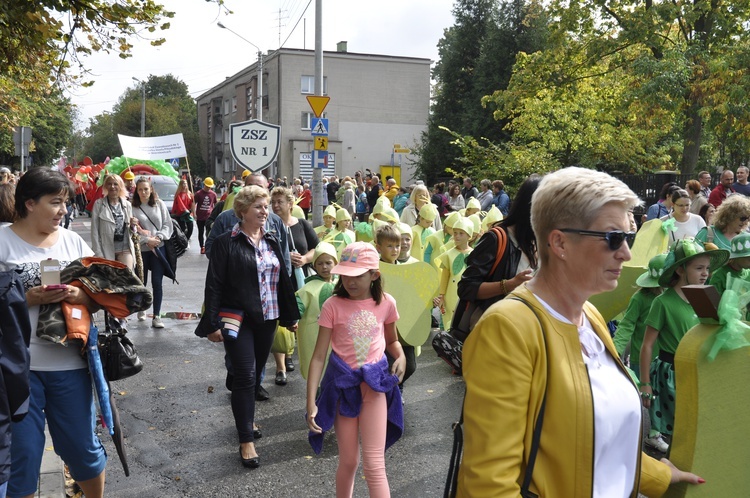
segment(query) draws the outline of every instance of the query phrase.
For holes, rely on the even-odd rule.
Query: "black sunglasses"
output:
[[[601,238],[607,241],[610,250],[615,251],[619,249],[626,240],[630,247],[634,241],[637,232],[625,232],[621,230],[618,230],[606,232],[585,230],[566,228],[564,229],[560,229],[561,232],[578,234],[579,235],[597,237]]]

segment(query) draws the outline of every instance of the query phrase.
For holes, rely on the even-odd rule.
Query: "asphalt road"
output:
[[[139,375],[112,384],[120,411],[131,475],[126,478],[109,435],[101,436],[108,453],[106,497],[303,497],[334,496],[337,449],[334,433],[327,435],[323,452],[316,456],[308,443],[305,419],[305,383],[298,371],[290,373],[288,386],[276,386],[273,381],[275,370],[271,359],[267,365],[268,374],[264,384],[271,396],[270,400],[256,404],[256,421],[264,435],[256,444],[261,463],[260,469],[251,470],[242,467],[238,455],[238,441],[230,406],[230,394],[224,386],[223,346],[196,337],[193,332],[198,320],[164,319],[166,329],[151,329],[149,320],[141,323],[132,317],[129,322],[129,336],[136,346],[145,366]],[[451,423],[458,418],[464,390],[462,378],[453,375],[428,344],[419,358],[417,371],[405,385],[405,434],[386,454],[387,473],[393,497],[441,497],[452,446]],[[165,279],[163,313],[198,313],[201,307],[207,259],[199,254],[196,231],[188,253],[178,261],[178,286]],[[74,219],[71,227],[89,241],[89,218]],[[355,496],[368,496],[361,465],[355,484]]]

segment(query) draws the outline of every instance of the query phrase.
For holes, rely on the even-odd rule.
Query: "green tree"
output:
[[[51,165],[58,159],[69,140],[73,130],[74,108],[68,99],[62,96],[60,92],[53,89],[48,94],[39,99],[37,95],[25,95],[20,92],[13,92],[14,105],[23,116],[23,122],[32,129],[32,142],[30,150],[34,165]],[[5,127],[0,127],[0,164],[6,164],[20,166],[20,158],[14,156],[14,147],[11,128]]]
[[[145,132],[146,136],[161,136],[182,133],[188,154],[191,170],[196,174],[205,175],[205,166],[200,151],[197,116],[194,100],[189,94],[187,85],[172,75],[158,76],[150,75],[145,83],[146,93]],[[86,131],[87,138],[80,157],[88,155],[96,162],[102,162],[107,156],[112,157],[123,155],[116,135],[140,136],[142,90],[140,84],[126,90],[118,100],[111,113],[105,113],[92,119]]]
[[[705,134],[704,123],[710,117],[711,109],[707,102],[706,82],[712,78],[711,70],[727,66],[715,63],[731,56],[736,46],[746,44],[748,37],[746,26],[750,16],[750,0],[717,1],[713,0],[674,1],[632,0],[601,0],[593,2],[572,2],[556,0],[550,4],[551,16],[556,20],[545,52],[551,56],[537,58],[534,64],[527,65],[523,70],[537,75],[536,84],[526,92],[531,96],[538,88],[563,85],[575,79],[599,77],[604,72],[622,68],[629,74],[636,74],[637,66],[648,66],[661,82],[669,82],[668,71],[676,65],[682,69],[668,87],[652,97],[658,105],[665,104],[667,110],[675,103],[679,106],[674,125],[680,132],[682,144],[678,160],[683,173],[690,173],[699,165],[701,146]],[[585,54],[585,58],[577,59],[579,53]]]
[[[158,30],[168,29],[169,24],[163,20],[174,16],[154,0],[40,0],[3,2],[0,6],[0,120],[0,124],[10,128],[23,120],[25,111],[13,96],[18,91],[37,102],[47,93],[50,83],[60,87],[66,84],[92,84],[85,81],[85,56],[95,52],[113,53],[123,58],[130,57],[132,36],[152,36]],[[165,42],[165,38],[153,37],[150,44],[157,46]]]
[[[435,81],[433,103],[427,125],[427,129],[422,135],[420,144],[415,151],[419,156],[416,173],[430,181],[444,173],[446,167],[457,169],[461,166],[457,159],[461,151],[451,143],[451,137],[440,129],[440,125],[455,128],[463,122],[463,116],[467,99],[474,95],[474,82],[476,65],[480,57],[482,44],[492,17],[495,0],[457,0],[452,11],[456,20],[454,26],[446,29],[443,38],[438,42],[439,60],[433,69],[432,75]]]
[[[429,181],[444,175],[447,168],[460,177],[467,166],[461,156],[462,152],[444,126],[460,134],[471,135],[498,144],[508,141],[511,137],[503,121],[498,122],[493,115],[492,102],[483,100],[485,96],[499,89],[504,89],[510,80],[516,56],[519,52],[533,52],[542,48],[546,35],[547,14],[537,0],[505,0],[501,1],[457,1],[454,7],[455,25],[445,31],[444,38],[439,41],[440,58],[433,71],[435,82],[433,103],[427,129],[423,134],[421,143],[415,146],[415,152],[419,158],[417,165],[418,173]]]

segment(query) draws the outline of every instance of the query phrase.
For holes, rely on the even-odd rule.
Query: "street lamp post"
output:
[[[145,138],[145,104],[146,100],[145,87],[145,81],[140,80],[136,77],[132,77],[133,80],[141,84],[142,90],[142,94],[141,117],[141,129],[140,136]]]
[[[216,26],[229,31],[257,49],[258,63],[257,87],[258,91],[257,118],[262,121],[262,113],[263,103],[262,99],[263,89],[263,56],[262,51],[259,47],[236,32],[224,25],[219,21]]]

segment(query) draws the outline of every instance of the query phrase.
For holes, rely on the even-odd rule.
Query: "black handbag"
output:
[[[463,453],[463,418],[465,399],[465,395],[460,417],[452,426],[454,437],[453,447],[449,465],[449,470],[444,489],[444,498],[455,498],[457,491],[459,469]],[[538,416],[535,422],[528,462],[525,472],[520,494],[521,498],[539,498],[536,494],[529,490],[532,478],[535,461],[538,451],[545,410],[547,389],[545,384],[545,389]],[[532,311],[539,322],[545,347],[547,350],[546,333],[544,327],[535,310],[525,299],[514,297],[510,299],[521,301]]]
[[[98,333],[98,347],[105,377],[109,381],[120,380],[138,374],[143,368],[143,364],[137,353],[135,346],[126,335],[127,331],[123,322],[105,312],[105,330]]]

